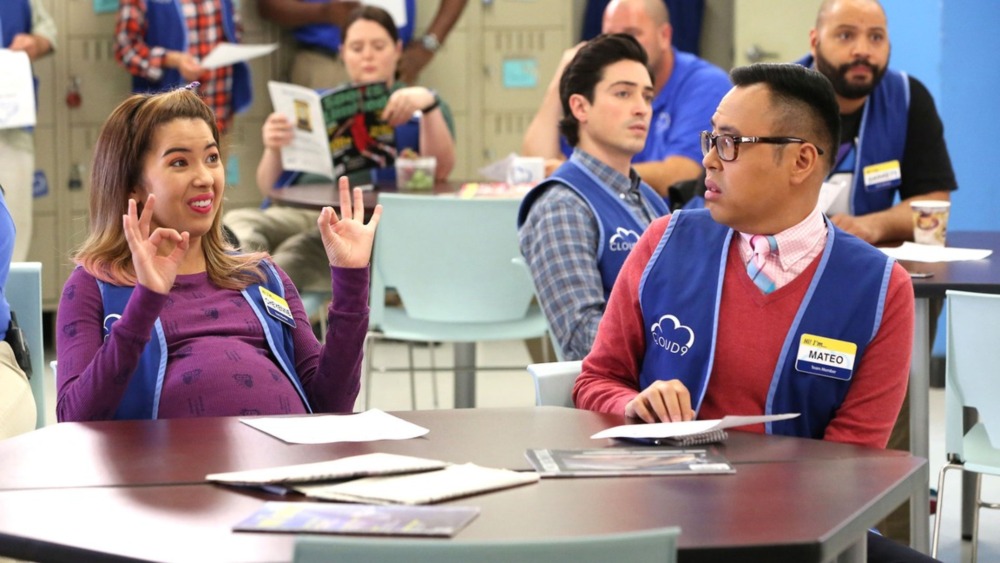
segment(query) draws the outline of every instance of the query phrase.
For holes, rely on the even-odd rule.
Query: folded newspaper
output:
[[[722,419],[685,421],[681,422],[667,422],[643,424],[629,424],[612,427],[599,432],[591,436],[592,439],[613,438],[636,439],[658,439],[694,436],[735,427],[785,420],[797,417],[800,413],[788,413],[786,414],[751,416],[727,416]]]

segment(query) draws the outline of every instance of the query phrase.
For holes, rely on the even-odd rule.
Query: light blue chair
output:
[[[572,392],[575,382],[582,369],[582,361],[563,361],[559,362],[539,363],[529,365],[527,369],[534,381],[536,392],[536,405],[543,406],[557,406],[574,407]]]
[[[509,563],[604,563],[616,561],[634,563],[674,563],[677,559],[677,538],[681,529],[672,527],[627,533],[527,541],[460,541],[425,539],[413,540],[366,538],[350,538],[303,535],[296,537],[293,563],[365,563],[375,561],[382,563]]]
[[[8,303],[17,315],[18,322],[27,340],[31,356],[32,372],[30,383],[36,405],[37,415],[36,427],[40,428],[45,424],[44,370],[44,344],[42,314],[42,299],[41,262],[12,262],[5,292]]]
[[[941,518],[945,499],[944,488],[946,472],[952,468],[976,473],[975,504],[972,535],[972,560],[976,561],[977,555],[980,508],[1000,508],[1000,503],[988,503],[981,500],[981,475],[1000,475],[1000,449],[992,439],[1000,439],[1000,344],[1000,295],[990,295],[948,290],[947,294],[947,330],[945,408],[945,423],[946,451],[950,462],[940,470],[938,482],[938,501],[932,543],[932,556],[937,557]],[[963,417],[965,408],[976,408],[979,420],[966,432]]]
[[[378,198],[384,209],[378,229],[373,253],[370,328],[366,343],[367,368],[365,408],[370,405],[375,343],[380,338],[409,342],[444,342],[463,343],[534,338],[547,336],[547,323],[539,307],[533,303],[534,288],[526,269],[516,262],[520,257],[516,227],[516,215],[520,202],[516,199],[463,199],[458,197],[385,193]],[[386,306],[386,288],[394,288],[400,297],[402,306]],[[410,349],[411,404],[415,405],[414,366]],[[431,346],[431,374],[437,408],[436,371]]]

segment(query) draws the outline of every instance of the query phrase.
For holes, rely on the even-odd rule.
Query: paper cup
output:
[[[507,172],[507,184],[536,184],[542,180],[545,176],[544,158],[540,157],[519,157],[514,158]]]
[[[934,200],[912,201],[911,208],[913,212],[914,236],[914,243],[930,245],[944,246],[946,241],[947,225],[950,207],[950,202]]]

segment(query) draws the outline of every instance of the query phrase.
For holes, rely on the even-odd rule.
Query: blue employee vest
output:
[[[141,355],[136,370],[133,374],[120,404],[114,416],[115,420],[144,419],[157,419],[168,354],[165,334],[159,317],[151,333],[151,339]],[[261,284],[253,284],[241,291],[259,320],[270,349],[279,366],[288,378],[303,402],[308,412],[313,412],[295,369],[294,356],[294,344],[290,328],[268,314],[260,292]],[[108,337],[115,321],[120,318],[134,289],[130,286],[117,286],[98,280],[104,307],[104,338]],[[274,267],[269,263],[262,269],[266,275],[265,287],[272,292],[284,297],[284,287]]]
[[[863,171],[865,167],[894,160],[902,160],[906,143],[910,98],[909,79],[905,73],[888,69],[879,84],[868,97],[864,105],[855,152],[850,203],[852,215],[862,215],[887,209],[893,205],[896,193],[902,182],[902,178],[865,187]],[[812,67],[815,60],[809,55],[797,62],[803,66]]]
[[[0,47],[7,48],[13,40],[14,36],[20,33],[30,33],[32,29],[32,13],[28,0],[3,0],[0,4]]]
[[[597,221],[599,230],[598,237],[599,245],[597,255],[599,269],[601,273],[605,299],[609,296],[614,283],[627,256],[646,228],[645,224],[608,188],[590,171],[571,159],[562,164],[551,176],[526,194],[518,212],[518,227],[523,226],[534,203],[551,186],[559,184],[570,188],[586,202]],[[652,206],[656,213],[654,218],[666,215],[669,210],[663,198],[644,183],[640,183],[641,197]]]
[[[859,239],[836,228],[827,220],[827,241],[816,272],[788,332],[768,390],[764,414],[801,413],[799,418],[766,424],[768,433],[820,439],[848,391],[854,371],[822,374],[802,372],[796,363],[804,334],[856,344],[855,370],[867,346],[877,333],[882,320],[885,299],[894,261]],[[675,211],[640,280],[639,292],[646,346],[640,376],[640,388],[646,388],[658,379],[679,379],[691,392],[693,409],[700,409],[713,367],[714,357],[718,343],[719,307],[733,230],[714,221],[706,210]],[[753,327],[748,327],[747,338],[753,338]]]
[[[147,29],[145,39],[150,46],[161,46],[171,50],[187,52],[189,45],[187,36],[188,30],[179,0],[147,0]],[[252,103],[252,85],[249,66],[244,62],[233,64],[233,81],[232,100],[234,113],[245,111]],[[186,83],[176,69],[164,67],[161,79],[156,83],[141,77],[133,76],[133,92],[153,92],[167,90]],[[225,39],[230,42],[236,42],[236,35],[232,0],[221,0],[220,5],[222,12],[221,16]]]

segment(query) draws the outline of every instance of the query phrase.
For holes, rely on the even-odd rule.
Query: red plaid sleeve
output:
[[[166,51],[163,47],[147,45],[144,39],[147,27],[146,16],[146,0],[120,0],[120,4],[115,33],[116,40],[115,57],[124,67],[131,74],[155,81],[160,79],[162,75],[163,60]]]

